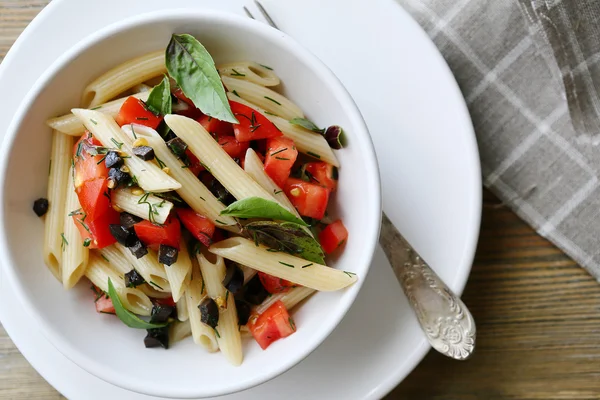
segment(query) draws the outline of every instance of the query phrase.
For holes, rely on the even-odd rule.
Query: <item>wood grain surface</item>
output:
[[[600,285],[565,255],[531,229],[497,201],[494,196],[486,192],[481,236],[475,263],[463,299],[469,306],[477,322],[477,350],[473,358],[464,362],[451,361],[432,351],[407,379],[388,396],[386,400],[440,399],[457,400],[491,399],[600,399]],[[0,326],[0,399],[60,399],[64,398],[42,379],[22,356]],[[49,1],[43,0],[0,0],[0,57],[4,56],[16,38],[29,22]]]

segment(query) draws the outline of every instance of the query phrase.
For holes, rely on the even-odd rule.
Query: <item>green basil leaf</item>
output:
[[[296,125],[297,125],[317,133],[323,133],[325,129],[321,129],[316,126],[313,122],[307,119],[303,118],[294,118],[288,122],[291,124]]]
[[[141,319],[132,313],[128,310],[124,308],[116,290],[110,278],[108,280],[108,294],[113,304],[117,316],[123,323],[129,327],[137,329],[148,329],[161,328],[166,326],[166,323],[160,324],[156,324],[147,322]]]
[[[155,114],[166,115],[172,113],[172,99],[171,94],[170,83],[168,77],[164,76],[163,80],[156,86],[152,89],[150,93],[146,102],[145,102],[149,110]]]
[[[275,251],[282,251],[302,258],[315,263],[324,264],[324,254],[321,246],[308,231],[307,229],[297,223],[288,222],[259,221],[247,224],[244,228],[250,237],[257,243],[261,243]]]
[[[208,116],[232,123],[239,123],[232,112],[222,83],[212,57],[201,43],[191,35],[186,34],[178,35],[173,34],[166,51],[166,64],[169,75],[174,79],[187,97],[191,99],[195,106]]]
[[[293,222],[297,224],[306,226],[307,224],[276,202],[257,197],[252,197],[237,201],[231,204],[220,213],[221,215],[225,215],[242,218],[264,218],[285,221]]]

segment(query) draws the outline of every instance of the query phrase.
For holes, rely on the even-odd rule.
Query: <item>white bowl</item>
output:
[[[0,247],[4,271],[28,313],[25,317],[36,319],[44,335],[67,357],[91,373],[108,382],[133,391],[163,397],[193,398],[223,395],[252,387],[283,373],[316,349],[338,324],[353,302],[364,281],[377,243],[381,206],[378,168],[372,142],[360,113],[347,91],[326,66],[285,34],[255,21],[222,13],[185,9],[141,15],[110,26],[86,38],[55,62],[36,83],[21,105],[6,135],[1,168]],[[342,255],[333,263],[334,267],[353,272],[359,276],[358,283],[343,291],[316,294],[293,313],[299,331],[286,339],[277,341],[263,352],[253,340],[244,343],[244,363],[239,367],[232,367],[220,353],[209,354],[189,340],[177,344],[168,350],[143,348],[144,331],[129,329],[116,318],[96,313],[88,285],[81,283],[74,290],[65,291],[46,268],[42,259],[43,223],[32,211],[33,199],[46,196],[51,134],[51,130],[44,124],[47,118],[65,113],[79,103],[83,89],[92,79],[123,61],[148,52],[166,47],[172,33],[189,33],[197,37],[209,50],[217,62],[250,59],[272,66],[282,79],[285,93],[319,125],[338,124],[344,127],[350,145],[337,153],[341,164],[339,186],[332,213],[342,218],[349,232],[349,239]]]

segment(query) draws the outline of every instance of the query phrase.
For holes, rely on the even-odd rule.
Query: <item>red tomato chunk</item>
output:
[[[276,137],[268,140],[264,166],[264,170],[279,187],[284,187],[293,166],[298,156],[298,152],[292,140],[284,137]]]
[[[288,178],[285,185],[284,190],[288,198],[302,216],[318,219],[323,219],[328,203],[330,191],[322,186],[294,178]]]
[[[114,306],[111,299],[103,292],[99,288],[92,284],[92,290],[94,294],[94,299],[96,310],[97,312],[102,313],[114,314],[115,312]]]
[[[260,280],[263,286],[268,293],[275,294],[283,292],[288,290],[291,288],[297,286],[291,282],[284,279],[273,276],[259,271],[258,274]]]
[[[289,314],[282,301],[278,300],[259,316],[255,315],[251,316],[247,325],[254,338],[264,351],[270,344],[279,339],[287,337],[296,331],[296,327],[292,318]]]
[[[228,155],[233,158],[242,159],[245,155],[249,147],[249,142],[240,142],[232,135],[228,135],[224,136],[218,136],[218,142]]]
[[[149,110],[143,101],[132,96],[127,99],[123,104],[115,120],[121,126],[134,123],[137,124],[147,126],[153,129],[156,129],[163,119],[161,116],[155,114]]]
[[[205,246],[211,246],[213,236],[215,232],[215,225],[207,218],[195,212],[195,211],[191,209],[177,208],[177,213],[183,224],[189,232]]]
[[[338,220],[328,225],[319,233],[319,240],[321,245],[323,249],[327,254],[331,253],[341,246],[348,238],[348,232],[341,220]]]
[[[212,117],[204,115],[197,120],[204,128],[204,129],[217,138],[227,135],[233,135],[233,128],[232,124],[225,121],[222,121]]]
[[[330,164],[323,162],[310,162],[305,165],[305,172],[310,176],[311,182],[316,183],[328,189],[332,192],[336,190],[337,186],[338,175],[337,168]]]
[[[282,136],[282,133],[271,121],[261,114],[249,107],[240,103],[230,101],[231,110],[239,122],[239,124],[234,124],[233,127],[236,139],[240,142],[248,142],[252,140],[263,139]]]
[[[144,220],[134,225],[135,233],[143,243],[153,250],[158,251],[160,245],[163,244],[179,249],[180,245],[181,232],[180,223],[178,219],[172,216],[169,216],[163,225],[152,224],[150,221]]]

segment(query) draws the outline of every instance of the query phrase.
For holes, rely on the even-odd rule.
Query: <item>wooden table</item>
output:
[[[409,377],[388,396],[388,400],[421,399],[600,399],[600,285],[559,250],[538,235],[510,211],[503,207],[494,196],[486,192],[481,236],[475,263],[463,299],[469,306],[477,322],[478,332],[476,354],[470,361],[456,363],[432,351]],[[0,325],[0,399],[59,399],[63,397],[44,381],[20,354]],[[0,0],[0,57],[4,56],[18,35],[48,1],[44,0]]]

